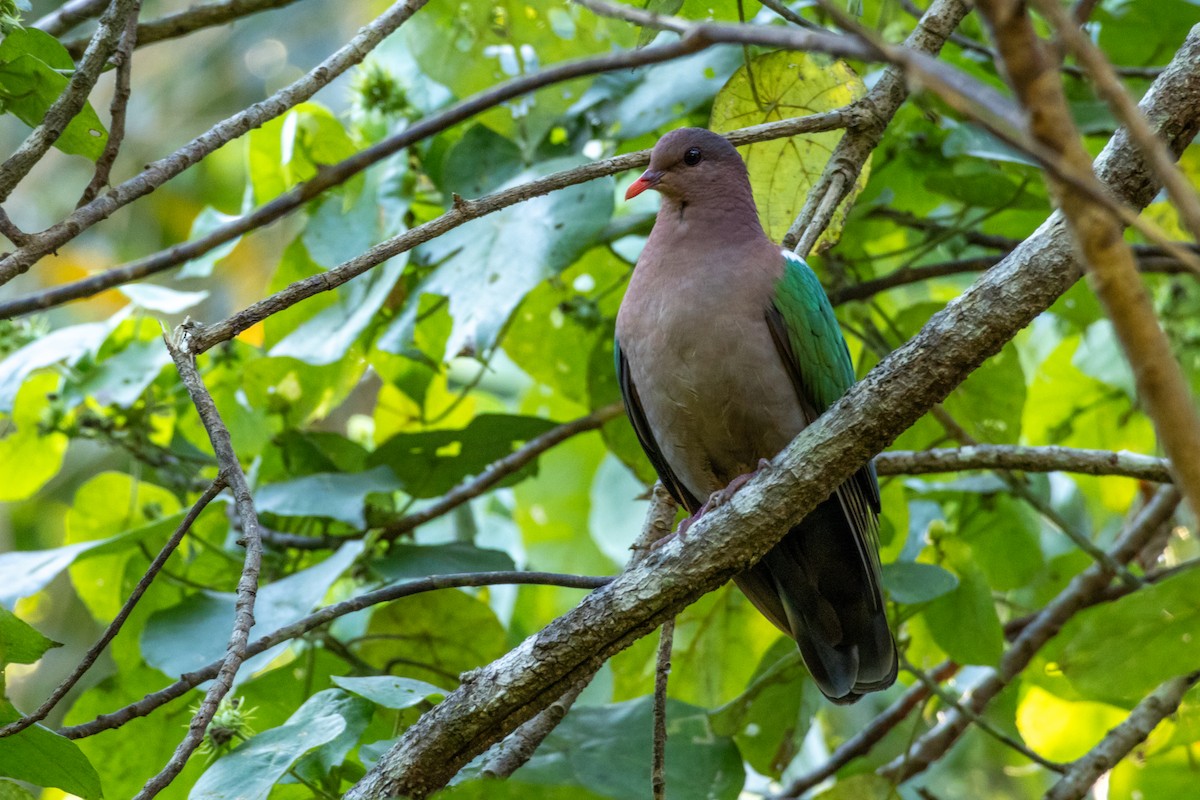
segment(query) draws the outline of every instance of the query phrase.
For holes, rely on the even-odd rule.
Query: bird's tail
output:
[[[740,588],[771,621],[796,640],[804,660],[820,691],[834,703],[853,703],[865,693],[892,686],[897,674],[897,653],[887,620],[885,607],[869,551],[862,547],[864,532],[855,530],[835,495],[820,505],[749,571],[736,579]]]

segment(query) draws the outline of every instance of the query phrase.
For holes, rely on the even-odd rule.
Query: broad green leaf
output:
[[[558,786],[580,785],[602,796],[617,799],[646,797],[649,789],[652,718],[652,698],[646,697],[624,703],[597,707],[575,707],[541,745],[531,760],[514,774],[514,780]],[[715,735],[704,710],[673,700],[667,702],[666,782],[673,800],[736,800],[746,779],[737,748],[730,738]]]
[[[35,800],[34,795],[30,794],[25,788],[13,782],[5,780],[0,780],[0,800]]]
[[[17,28],[6,35],[0,43],[0,107],[33,128],[42,122],[46,113],[68,85],[68,79],[59,70],[70,71],[75,69],[74,62],[63,46],[52,36],[34,28]],[[78,114],[72,118],[54,144],[56,148],[68,154],[84,156],[94,161],[102,154],[107,138],[107,131],[90,103],[85,102]]]
[[[275,784],[301,756],[313,749],[337,738],[347,726],[341,706],[348,696],[338,690],[326,690],[310,697],[283,726],[259,733],[227,755],[212,764],[191,789],[189,797],[198,800],[265,800]]]
[[[399,353],[411,343],[422,294],[447,296],[455,327],[446,346],[446,359],[462,352],[480,354],[490,351],[506,323],[525,295],[544,279],[562,271],[592,246],[612,215],[614,183],[607,177],[538,197],[465,224],[416,249],[417,261],[434,267],[415,290],[393,324],[376,345],[383,350]],[[581,164],[576,158],[543,162],[510,180],[507,187]]]
[[[1195,644],[1200,638],[1200,570],[1189,570],[1113,602],[1082,611],[1070,620],[1046,651],[1046,656],[1085,698],[1117,702],[1123,704],[1135,702],[1169,678],[1200,668],[1200,652]]]
[[[0,440],[0,501],[8,502],[28,498],[40,489],[59,472],[68,444],[68,436],[58,431],[43,432],[39,424],[52,403],[49,395],[57,390],[60,382],[59,376],[52,373],[43,373],[29,378],[18,390],[9,419],[1,424],[8,432]]]
[[[895,789],[889,781],[880,776],[868,773],[853,776],[837,782],[830,788],[814,796],[814,800],[889,800],[895,796]]]
[[[23,381],[35,370],[62,362],[70,364],[85,354],[96,350],[125,315],[119,314],[106,322],[88,323],[61,328],[44,335],[0,361],[0,412],[12,412],[17,395]]]
[[[321,698],[324,706],[319,713],[325,715],[334,710],[344,719],[345,727],[338,736],[304,755],[292,768],[292,774],[311,783],[319,783],[345,762],[347,756],[356,745],[372,719],[374,708],[371,702],[353,694],[331,689],[312,696],[305,704],[306,707]],[[296,718],[306,709],[303,705]],[[295,724],[294,718],[289,720],[289,724]]]
[[[942,595],[925,607],[922,615],[937,645],[958,663],[965,665],[991,665],[996,663],[1003,650],[1003,632],[992,599],[991,591],[980,568],[974,561],[970,547],[959,541],[948,538],[942,542],[948,566],[952,566],[958,578],[958,586],[952,591]]]
[[[43,635],[33,627],[4,608],[0,607],[0,669],[9,663],[26,664],[34,664],[48,650],[62,645]]]
[[[740,68],[720,91],[714,102],[709,127],[718,132],[832,110],[849,104],[866,93],[861,79],[843,62],[792,51],[779,51],[759,56]],[[781,241],[798,214],[808,194],[820,176],[843,132],[832,131],[752,144],[740,149],[748,168],[756,202],[767,234],[775,241]],[[845,214],[870,174],[866,166],[818,244],[819,250],[836,242],[845,222]]]
[[[373,612],[366,636],[353,647],[360,658],[381,669],[390,664],[397,673],[448,688],[456,687],[460,673],[491,662],[505,652],[505,633],[495,615],[485,602],[459,590],[446,590],[415,595],[394,602]]]
[[[53,732],[39,723],[7,738],[0,750],[0,776],[28,782],[36,786],[58,788],[87,800],[102,797],[100,778],[92,765],[74,742]],[[5,699],[0,702],[0,726],[16,720],[22,715]]]
[[[514,142],[496,133],[485,125],[477,124],[468,129],[463,136],[448,152],[440,176],[440,182],[447,193],[456,193],[465,198],[476,198],[495,190],[510,180],[525,168],[520,149]]]
[[[338,195],[324,196],[311,212],[301,239],[312,258],[316,263],[326,268],[332,268],[364,252],[379,240],[378,210],[373,193],[369,191],[356,198],[352,205]],[[347,286],[364,282],[357,278]],[[401,256],[394,259],[403,262],[405,257]],[[381,267],[375,267],[372,272],[379,272]],[[346,291],[340,287],[338,293]]]
[[[210,591],[197,592],[175,606],[156,612],[147,621],[141,635],[141,647],[146,662],[168,675],[177,675],[197,669],[221,657],[225,652],[234,618],[236,594]],[[353,541],[342,545],[336,553],[310,568],[296,572],[259,588],[254,610],[255,624],[250,633],[250,641],[300,619],[322,604],[331,586],[362,552],[362,542]],[[239,671],[238,680],[244,680],[274,659],[288,644],[282,644],[247,660]],[[188,647],[181,647],[179,642],[188,642]]]
[[[317,103],[305,102],[296,106],[286,114],[269,121],[251,131],[247,137],[247,158],[250,177],[256,203],[261,205],[298,184],[316,176],[320,166],[334,164],[354,154],[356,149],[342,124],[332,112]],[[361,185],[361,176],[353,181],[353,185]]]
[[[884,586],[892,600],[904,604],[916,604],[933,600],[955,590],[959,583],[957,577],[942,567],[932,564],[912,562],[895,562],[883,565],[882,572]]]
[[[134,404],[165,367],[171,363],[170,355],[160,340],[146,341],[132,341],[120,351],[98,360],[79,364],[70,381],[63,389],[63,402],[71,408],[89,398],[102,405],[109,405],[126,408]]]
[[[408,708],[434,697],[443,698],[446,694],[446,690],[418,680],[387,675],[360,677],[333,677],[334,682],[342,688],[385,708],[398,709]]]
[[[365,507],[367,496],[373,493],[391,493],[402,487],[388,466],[380,466],[364,472],[344,473],[321,473],[260,487],[255,494],[255,503],[257,511],[284,517],[314,517],[338,520],[358,529],[366,528]]]
[[[481,473],[491,463],[510,454],[522,444],[556,426],[553,421],[534,417],[498,414],[480,414],[463,430],[439,430],[397,434],[379,446],[368,458],[368,464],[378,468],[389,467],[400,481],[400,488],[412,496],[424,498],[440,496],[467,477]],[[508,485],[530,473],[527,467],[500,484]]]
[[[1044,565],[1040,541],[1042,524],[1036,512],[1025,502],[1005,492],[992,495],[968,495],[963,498],[958,514],[957,527],[959,535],[970,545],[973,561],[979,566],[989,585],[995,590],[1004,591],[1019,589],[1032,581]],[[1054,536],[1066,541],[1066,537],[1055,529]],[[1076,526],[1081,530],[1090,530],[1090,524]],[[1038,494],[1037,489],[1030,487],[1031,493]],[[1050,506],[1049,497],[1044,500]]]

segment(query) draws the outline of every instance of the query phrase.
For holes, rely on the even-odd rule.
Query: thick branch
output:
[[[462,686],[412,726],[348,796],[361,799],[403,794],[421,798],[444,785],[468,760],[561,695],[578,671],[590,668],[656,628],[666,618],[759,560],[788,528],[828,496],[828,487],[841,483],[942,398],[1076,281],[1081,273],[1072,258],[1060,218],[1054,216],[1008,258],[930,320],[922,332],[879,365],[725,505],[702,518],[684,536],[671,539],[559,619],[496,662],[468,675]],[[1200,93],[1200,75],[1195,74],[1200,35],[1197,30],[1145,98],[1152,115],[1176,152],[1188,143],[1200,127],[1200,103],[1179,102]],[[1124,135],[1116,136],[1097,163],[1102,176],[1120,198],[1138,206],[1147,203],[1156,190]]]

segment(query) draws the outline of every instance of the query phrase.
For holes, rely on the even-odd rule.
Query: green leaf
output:
[[[198,304],[209,297],[209,291],[185,292],[147,283],[131,284],[119,287],[119,291],[131,300],[136,307],[166,314],[178,314]]]
[[[4,608],[0,607],[0,670],[5,665],[12,663],[25,664],[34,664],[48,650],[63,645],[44,636],[34,628]]]
[[[133,341],[116,353],[94,362],[80,364],[63,391],[63,402],[70,408],[90,398],[101,405],[109,405],[126,408],[134,404],[165,367],[172,362],[170,356],[161,340],[147,341]]]
[[[58,788],[87,800],[102,797],[100,780],[94,768],[75,743],[36,723],[22,732],[6,738],[0,750],[0,775],[44,787]],[[22,715],[5,699],[0,702],[0,726],[19,719]]]
[[[285,115],[271,120],[250,132],[247,137],[248,165],[255,203],[261,205],[300,183],[315,177],[321,165],[334,164],[354,154],[356,150],[343,125],[331,111],[317,103],[306,102],[298,105]],[[360,176],[352,182],[354,186],[361,185],[362,180]]]
[[[7,432],[0,440],[0,501],[7,502],[28,498],[40,489],[59,472],[69,441],[66,435],[57,431],[44,432],[39,424],[52,405],[51,393],[57,390],[60,380],[58,374],[44,373],[29,378],[20,388],[14,402],[11,416],[5,425]]]
[[[358,529],[366,528],[365,507],[367,496],[373,493],[392,493],[403,486],[387,466],[379,466],[364,472],[346,473],[321,473],[263,486],[255,493],[255,503],[257,511],[284,517],[312,517],[338,520]]]
[[[21,786],[10,781],[4,780],[0,780],[0,800],[35,800],[34,796]]]
[[[720,91],[713,103],[710,128],[718,132],[836,109],[864,96],[866,90],[860,78],[843,62],[792,51],[779,51],[759,56],[740,68]],[[776,242],[781,241],[799,212],[809,192],[816,183],[843,132],[833,131],[758,143],[739,148],[748,168],[756,203],[767,234]],[[866,165],[821,239],[825,247],[836,242],[845,222],[845,214],[867,181],[869,169]]]
[[[1046,652],[1046,656],[1084,697],[1126,704],[1135,702],[1169,678],[1200,668],[1200,651],[1196,648],[1200,637],[1200,570],[1188,570],[1113,602],[1082,611],[1068,622]]]
[[[68,86],[68,79],[58,71],[74,71],[75,65],[65,48],[52,36],[34,28],[17,28],[8,33],[0,43],[0,103],[5,111],[13,114],[30,127],[40,124],[51,106]],[[78,114],[72,118],[54,144],[56,148],[68,154],[84,156],[94,161],[103,153],[108,133],[90,103],[85,102]]]
[[[313,749],[337,738],[347,726],[342,707],[348,697],[339,690],[326,690],[310,697],[284,725],[258,734],[213,764],[196,783],[187,797],[197,800],[265,800],[275,784],[301,756]]]
[[[884,586],[892,599],[903,604],[916,604],[933,600],[955,590],[959,584],[958,577],[938,565],[924,563],[906,562],[895,562],[883,565],[882,572]]]
[[[510,556],[498,550],[486,549],[464,542],[455,542],[439,545],[419,545],[400,542],[391,545],[386,555],[371,562],[371,567],[390,583],[436,575],[471,572],[515,570],[515,564]]]
[[[383,675],[363,677],[333,677],[334,683],[346,690],[365,698],[378,705],[393,709],[403,709],[411,707],[431,698],[445,698],[446,690],[419,680]]]
[[[96,350],[125,315],[118,314],[106,322],[81,324],[58,329],[42,336],[0,361],[0,412],[12,413],[17,395],[24,380],[35,370],[62,362],[70,364],[85,354]]]
[[[649,794],[652,717],[652,698],[646,697],[620,704],[597,707],[575,707],[541,745],[531,760],[514,774],[515,781],[562,786],[578,785],[608,798],[641,798]],[[745,771],[733,740],[714,734],[704,710],[673,700],[667,702],[666,782],[673,800],[736,800],[745,780]]]
[[[535,417],[500,414],[479,414],[462,430],[434,430],[415,433],[399,433],[380,445],[368,458],[368,464],[377,468],[390,467],[400,482],[400,488],[414,497],[426,498],[440,496],[468,476],[479,474],[491,463],[510,454],[527,441],[555,427],[556,422]],[[526,467],[500,484],[509,485],[530,473]]]
[[[925,609],[922,615],[936,643],[950,658],[963,665],[994,665],[1003,651],[1003,631],[992,600],[991,590],[980,568],[974,561],[969,547],[961,542],[951,539],[942,541],[948,565],[953,567],[959,582],[957,588],[932,601]]]
[[[217,265],[234,251],[242,238],[238,236],[185,263],[175,276],[177,280],[209,277]],[[194,217],[188,237],[188,242],[204,237],[218,228],[239,219],[239,215],[227,215],[211,206],[206,206]]]
[[[880,776],[868,773],[853,776],[837,782],[830,788],[814,796],[814,800],[888,800],[895,796],[895,789],[889,781]]]
[[[491,350],[507,321],[526,294],[545,278],[561,272],[592,246],[612,215],[614,185],[611,177],[570,187],[515,205],[463,225],[416,249],[418,261],[434,267],[416,288],[393,324],[377,343],[378,348],[399,354],[411,343],[422,295],[431,294],[447,297],[455,326],[445,350],[447,359],[461,352],[481,354]],[[583,162],[573,158],[544,162],[510,180],[507,188]]]

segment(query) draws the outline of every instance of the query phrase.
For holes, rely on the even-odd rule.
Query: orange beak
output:
[[[654,188],[659,182],[662,176],[661,172],[649,170],[647,170],[636,180],[629,187],[625,195],[627,201],[635,197],[648,189]]]

